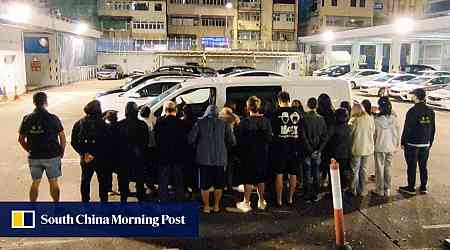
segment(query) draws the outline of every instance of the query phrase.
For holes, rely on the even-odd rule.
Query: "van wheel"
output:
[[[387,92],[386,88],[381,88],[378,93],[378,96],[381,97],[387,96]]]
[[[356,84],[353,80],[351,83],[351,87],[352,89],[356,89]]]

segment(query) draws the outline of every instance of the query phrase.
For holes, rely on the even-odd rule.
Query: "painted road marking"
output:
[[[425,229],[435,229],[450,228],[450,224],[441,224],[439,225],[423,225],[422,228]]]

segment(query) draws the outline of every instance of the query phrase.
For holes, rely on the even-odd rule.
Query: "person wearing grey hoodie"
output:
[[[219,112],[217,106],[213,105],[209,105],[204,115],[194,126],[190,132],[188,138],[188,142],[196,148],[196,153],[195,162],[199,165],[200,171],[200,184],[202,199],[204,204],[203,211],[205,213],[210,213],[211,209],[209,205],[209,189],[213,187],[215,189],[214,194],[215,202],[213,212],[220,212],[220,203],[224,186],[226,181],[225,174],[225,166],[227,166],[227,158],[228,152],[227,148],[233,147],[236,143],[236,139],[230,126],[224,121],[219,118]]]
[[[375,126],[375,137],[374,135],[375,148],[374,159],[375,157],[376,185],[376,189],[372,192],[376,195],[389,197],[391,190],[391,172],[393,155],[400,145],[400,127],[397,120],[397,116],[392,112],[392,105],[388,97],[381,97],[378,102],[380,113],[374,118]]]

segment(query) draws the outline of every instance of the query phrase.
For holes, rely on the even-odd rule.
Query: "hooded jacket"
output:
[[[105,160],[107,154],[111,151],[109,139],[111,132],[104,120],[102,118],[102,113],[100,103],[97,101],[90,101],[84,108],[85,116],[74,124],[71,136],[71,145],[80,156],[86,153],[89,153],[94,156],[94,160]]]
[[[227,148],[236,145],[236,139],[230,126],[218,118],[218,108],[214,105],[209,105],[204,115],[194,126],[189,134],[188,142],[196,148],[196,156],[195,160],[197,164],[208,166],[227,166]]]
[[[362,116],[350,119],[351,134],[352,142],[352,156],[368,156],[374,153],[374,141],[375,127],[374,120],[371,116],[367,115]]]
[[[397,120],[397,116],[394,114],[386,115],[376,116],[374,120],[375,124],[375,135],[374,139],[375,143],[375,152],[390,153],[395,152],[400,145],[400,127]]]

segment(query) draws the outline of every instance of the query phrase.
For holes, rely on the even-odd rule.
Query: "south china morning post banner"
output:
[[[129,203],[125,204],[117,203],[97,203],[63,202],[59,203],[41,202],[34,203],[24,202],[0,202],[0,237],[184,237],[189,238],[198,237],[199,220],[198,215],[199,204],[194,202],[178,203]]]

